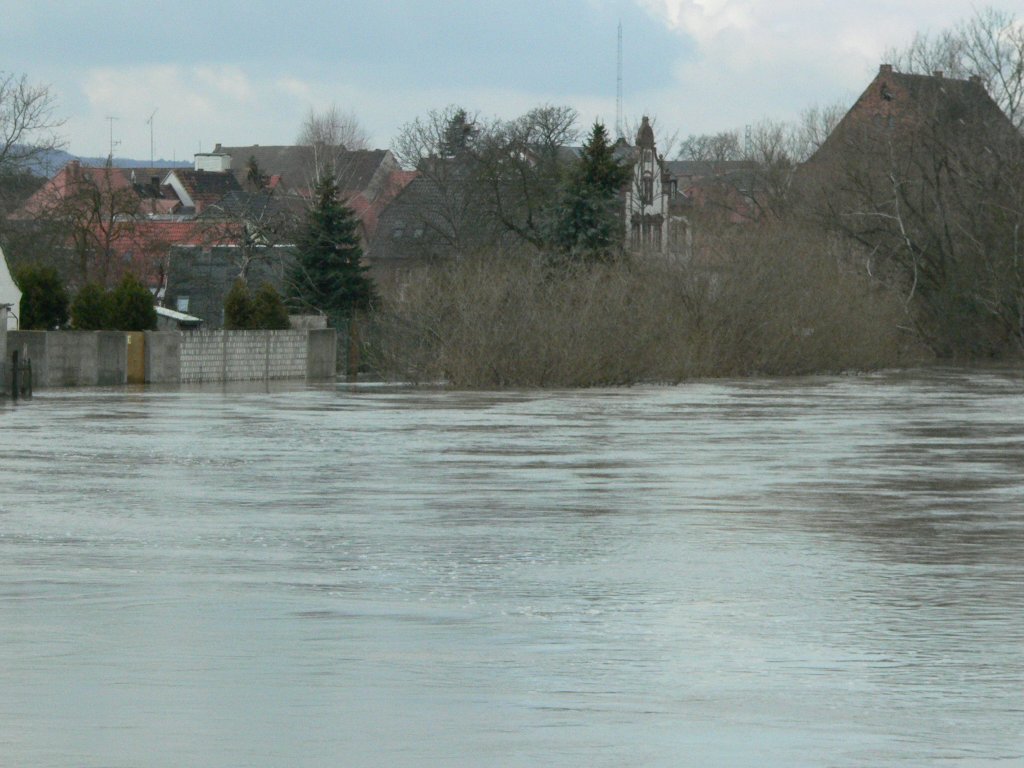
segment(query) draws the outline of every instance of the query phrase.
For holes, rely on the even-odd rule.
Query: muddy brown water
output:
[[[0,765],[30,768],[167,766],[1024,766],[1024,373],[1004,371],[939,371],[585,391],[464,393],[370,385],[315,388],[47,391],[24,403],[0,402]]]

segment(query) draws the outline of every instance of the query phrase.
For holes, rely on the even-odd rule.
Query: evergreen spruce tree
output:
[[[253,302],[246,283],[242,278],[238,278],[232,286],[224,300],[224,329],[229,330],[246,330],[255,328],[254,319]]]
[[[290,326],[287,308],[278,292],[269,282],[263,282],[252,298],[252,311],[253,327],[265,330],[287,330]]]
[[[621,253],[624,232],[619,207],[619,194],[630,177],[630,169],[617,161],[605,127],[596,121],[583,147],[579,161],[567,178],[554,235],[554,244],[563,255],[573,259],[590,260],[609,260]]]
[[[53,267],[26,265],[16,271],[13,277],[22,293],[19,309],[20,328],[24,330],[51,330],[65,324],[68,319],[68,297],[61,277]]]
[[[72,325],[76,330],[104,330],[112,328],[112,296],[103,286],[96,283],[89,283],[82,287],[76,295],[72,303],[70,312]]]
[[[128,273],[112,291],[110,301],[110,327],[123,331],[135,331],[156,330],[157,316],[152,293],[133,275]]]
[[[338,188],[333,175],[327,174],[317,184],[314,190],[314,199],[304,227],[297,238],[295,263],[290,275],[292,298],[299,306],[321,311],[338,323],[341,319],[351,317],[355,312],[369,310],[375,299],[374,285],[361,261],[362,254],[357,227],[358,223],[354,212],[338,200]]]

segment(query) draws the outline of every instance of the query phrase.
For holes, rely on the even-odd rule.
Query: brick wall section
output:
[[[274,379],[307,378],[309,348],[308,331],[201,331],[182,333],[180,349],[180,382],[247,381]]]
[[[180,382],[224,381],[224,331],[193,331],[182,335],[180,347]]]
[[[256,331],[240,331],[232,333],[225,333],[224,356],[224,379],[230,381],[254,381],[266,378],[264,374],[266,370],[267,357],[266,352],[267,334]]]
[[[309,353],[308,331],[302,330],[289,331],[269,332],[268,345],[269,356],[268,361],[268,378],[274,379],[285,378],[307,378],[307,364]]]

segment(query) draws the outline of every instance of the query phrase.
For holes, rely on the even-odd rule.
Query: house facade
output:
[[[0,325],[0,334],[8,329],[13,330],[18,330],[18,318],[21,292],[13,279],[2,248],[0,248],[0,306],[3,310],[4,318]]]
[[[672,245],[670,238],[671,205],[675,191],[675,185],[667,170],[664,160],[657,151],[653,129],[647,116],[643,116],[633,149],[631,182],[624,193],[624,207],[625,241],[634,252],[667,253]]]

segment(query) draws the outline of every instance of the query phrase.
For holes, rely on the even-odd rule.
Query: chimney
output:
[[[194,171],[224,172],[230,170],[231,164],[231,156],[223,153],[198,153],[194,155]]]
[[[890,64],[881,64],[879,70],[879,74],[887,75],[891,75],[893,72],[893,66]]]
[[[969,82],[976,85],[981,86],[983,85],[982,78],[976,74],[969,77]]]
[[[934,77],[939,79],[943,78],[944,74],[945,73],[941,70],[936,70],[932,72]]]

